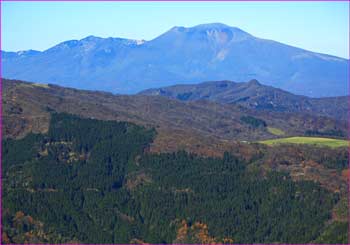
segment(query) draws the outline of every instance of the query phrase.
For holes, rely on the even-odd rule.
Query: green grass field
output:
[[[310,144],[319,146],[323,146],[334,147],[334,148],[339,147],[345,147],[349,146],[349,141],[345,140],[328,138],[314,137],[291,137],[287,138],[283,138],[275,139],[261,141],[258,143],[267,144],[265,145],[285,144],[287,143],[292,144]]]
[[[268,132],[269,132],[274,135],[281,136],[279,135],[283,135],[286,133],[280,129],[271,127],[267,127]]]

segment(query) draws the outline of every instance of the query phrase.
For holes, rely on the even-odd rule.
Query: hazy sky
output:
[[[349,3],[345,2],[265,2],[261,3],[253,2],[157,2],[2,2],[2,49],[8,51],[14,51],[31,49],[44,50],[62,41],[74,39],[81,39],[89,35],[104,37],[120,37],[150,40],[174,26],[192,26],[203,23],[219,22],[238,27],[258,37],[274,40],[313,51],[335,55],[348,58],[349,50]]]

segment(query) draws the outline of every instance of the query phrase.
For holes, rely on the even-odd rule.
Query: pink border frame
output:
[[[0,245],[2,244],[2,138],[3,134],[2,129],[2,119],[3,121],[2,112],[2,58],[1,51],[2,37],[1,39],[2,31],[2,2],[348,2],[348,11],[350,16],[350,0],[245,0],[241,1],[237,0],[178,0],[100,0],[102,1],[96,0],[0,0],[0,142],[1,140],[0,149]],[[350,174],[348,174],[347,186],[348,188],[348,244],[350,244]],[[350,141],[350,61],[348,67],[349,71],[348,84],[349,84],[348,99],[348,134],[347,136]],[[350,146],[349,144],[348,152],[350,160]],[[350,161],[349,159],[348,167],[350,173]],[[348,61],[350,58],[350,48],[349,52]],[[43,245],[41,244],[28,244],[31,245]],[[350,28],[348,34],[350,40]],[[86,245],[97,245],[95,244],[83,244]],[[116,245],[114,244],[102,244],[105,245]],[[350,25],[350,18],[349,19],[349,27]],[[292,245],[298,245],[296,244],[289,244]],[[257,245],[262,243],[256,243]],[[313,244],[309,243],[311,245],[317,245]],[[186,243],[181,245],[187,245]],[[350,46],[350,42],[348,45]]]
[[[350,0],[1,0],[0,2],[349,2]]]

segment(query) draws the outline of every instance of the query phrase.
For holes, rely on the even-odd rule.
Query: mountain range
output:
[[[90,36],[83,39],[66,41],[44,51],[37,51],[33,50],[16,52],[2,52],[3,77],[58,85],[83,89],[109,91],[116,93],[135,93],[146,89],[181,84],[198,83],[204,81],[231,80],[241,82],[257,79],[263,84],[277,87],[296,94],[317,97],[339,96],[348,94],[349,60],[329,55],[312,52],[273,41],[256,37],[238,28],[218,23],[200,25],[189,28],[183,27],[175,27],[150,41],[115,38],[103,38]]]

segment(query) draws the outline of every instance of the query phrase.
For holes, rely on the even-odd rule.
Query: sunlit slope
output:
[[[260,141],[260,143],[267,144],[267,145],[284,144],[309,144],[321,146],[336,147],[345,147],[349,146],[349,141],[345,140],[328,138],[314,137],[289,137],[287,138],[283,138],[268,140]]]

